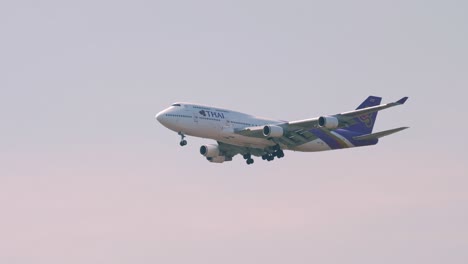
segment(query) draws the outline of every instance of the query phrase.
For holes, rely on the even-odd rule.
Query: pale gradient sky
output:
[[[468,263],[468,186],[466,101],[468,97],[468,2],[464,1],[205,1],[7,1],[0,1],[0,264],[163,263],[171,264],[194,263],[212,264],[225,263],[352,263],[358,264],[391,263]],[[269,163],[259,160],[250,167],[239,156],[229,163],[211,165],[198,152],[199,146],[209,140],[189,138],[189,145],[183,149],[178,146],[179,137],[156,122],[153,115],[175,101],[188,101],[220,106],[268,117],[293,120],[351,110],[369,95],[383,96],[385,103],[409,95],[407,105],[380,112],[375,129],[382,130],[407,125],[412,128],[384,139],[375,147],[317,153],[286,153],[286,158]]]

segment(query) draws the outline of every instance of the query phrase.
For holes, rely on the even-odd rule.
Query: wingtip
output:
[[[402,131],[407,129],[410,127],[401,127],[394,129],[399,132],[400,131]]]
[[[407,101],[408,97],[404,97],[402,98],[396,102],[399,104],[403,104]]]

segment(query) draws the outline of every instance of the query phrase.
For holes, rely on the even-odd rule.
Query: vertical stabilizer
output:
[[[355,118],[355,124],[348,127],[345,129],[352,131],[358,132],[364,134],[370,134],[372,131],[376,120],[377,114],[379,112],[373,112],[375,113],[366,114],[359,116]],[[382,98],[380,97],[373,96],[369,96],[364,102],[360,104],[356,110],[369,107],[380,105]]]

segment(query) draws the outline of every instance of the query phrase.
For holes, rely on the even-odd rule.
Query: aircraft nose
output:
[[[166,111],[162,111],[158,113],[157,113],[155,117],[160,123],[163,123],[164,122],[163,118],[164,120],[164,112]]]

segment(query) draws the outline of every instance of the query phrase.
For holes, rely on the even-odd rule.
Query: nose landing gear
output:
[[[179,146],[183,146],[187,145],[187,141],[183,138],[187,137],[181,132],[177,133],[181,136],[181,140],[179,144],[181,145]]]

